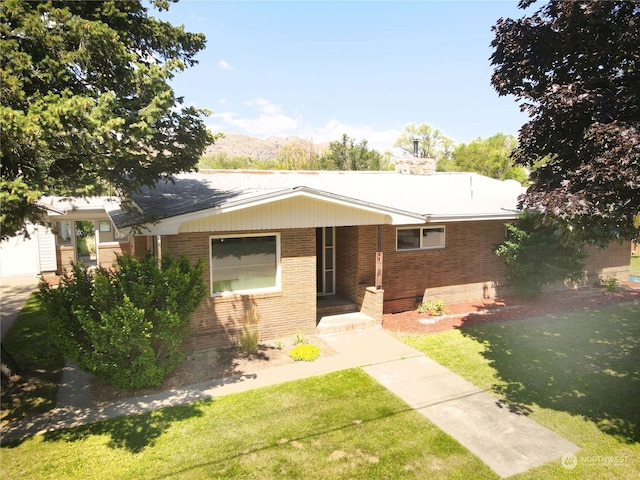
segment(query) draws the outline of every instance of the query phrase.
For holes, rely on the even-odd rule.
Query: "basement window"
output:
[[[280,234],[264,234],[262,235],[240,236],[218,236],[210,237],[211,275],[211,295],[221,295],[229,293],[254,293],[280,290]]]
[[[397,229],[397,251],[404,251],[430,249],[440,249],[445,247],[445,226],[430,226],[428,227],[410,227]]]

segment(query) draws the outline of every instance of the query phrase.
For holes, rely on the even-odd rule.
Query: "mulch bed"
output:
[[[392,332],[414,334],[429,334],[474,325],[565,313],[576,311],[587,311],[596,307],[640,300],[640,283],[623,282],[617,292],[609,292],[602,288],[584,288],[545,293],[540,298],[532,299],[517,297],[445,305],[443,316],[435,316],[415,310],[399,313],[383,315],[383,328]]]

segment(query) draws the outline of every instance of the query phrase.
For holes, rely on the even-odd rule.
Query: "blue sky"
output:
[[[479,137],[486,138],[500,132],[515,135],[526,119],[512,97],[499,97],[490,84],[491,28],[499,17],[519,18],[524,14],[515,1],[367,1],[348,2],[272,1],[257,2],[232,1],[182,0],[167,12],[152,14],[177,25],[185,25],[188,31],[205,33],[208,47],[198,55],[199,64],[177,75],[172,82],[176,95],[184,97],[185,103],[215,111],[206,121],[213,132],[238,133],[260,138],[295,135],[318,143],[337,140],[345,133],[358,141],[366,139],[371,147],[383,152],[390,149],[406,125],[428,123],[457,142],[468,142]]]

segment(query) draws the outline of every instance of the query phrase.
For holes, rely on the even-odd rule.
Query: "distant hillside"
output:
[[[224,153],[229,157],[248,157],[255,160],[268,161],[276,159],[282,148],[288,145],[292,145],[309,143],[308,141],[294,136],[290,136],[285,138],[279,137],[270,137],[265,140],[238,134],[225,134],[225,137],[217,140],[215,144],[208,147],[204,154],[206,158],[217,154]],[[314,150],[319,153],[328,146],[328,143],[313,144]]]

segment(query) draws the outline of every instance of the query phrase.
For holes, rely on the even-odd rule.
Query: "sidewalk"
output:
[[[40,279],[34,276],[32,277],[23,277],[4,279],[0,285],[0,318],[1,338],[3,339],[6,333],[9,329],[32,292],[36,291]]]
[[[71,363],[65,368],[57,408],[38,418],[11,423],[2,430],[2,443],[50,431],[82,425],[123,415],[132,415],[174,405],[182,405],[198,400],[213,398],[354,367],[363,367],[366,372],[475,454],[499,475],[505,478],[577,451],[577,446],[524,416],[511,412],[491,396],[392,336],[379,327],[363,330],[325,335],[321,337],[338,353],[312,362],[301,362],[260,370],[254,373],[239,375],[152,395],[123,400],[101,407],[88,406],[82,392],[88,381],[77,374],[77,370]]]

